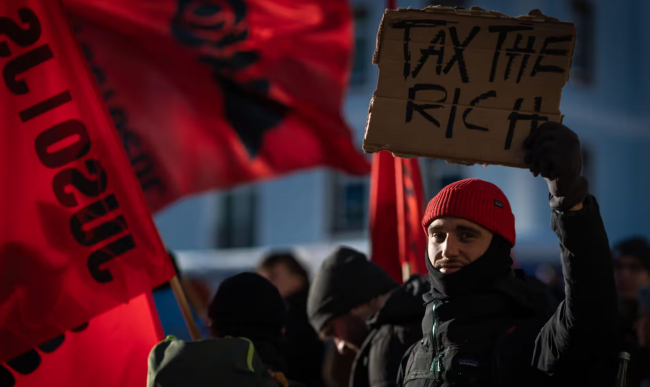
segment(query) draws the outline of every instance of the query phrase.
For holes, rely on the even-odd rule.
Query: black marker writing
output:
[[[448,93],[446,89],[440,85],[430,84],[417,84],[409,89],[409,99],[407,102],[406,123],[412,122],[414,113],[417,112],[428,121],[432,123],[437,127],[441,127],[440,122],[429,113],[428,110],[444,108],[447,101]],[[456,88],[454,92],[454,98],[451,106],[445,134],[445,138],[452,138],[454,125],[461,94],[461,88]],[[419,104],[414,101],[417,93],[425,91],[439,91],[444,93],[444,96],[435,103],[429,103]],[[473,108],[467,108],[463,114],[463,123],[467,129],[484,131],[488,131],[488,128],[481,127],[467,122],[468,115],[472,112]],[[480,95],[471,101],[470,106],[476,106],[480,101],[497,97],[496,91],[489,91]]]
[[[433,28],[441,26],[445,26],[448,24],[456,24],[456,22],[449,22],[445,20],[407,20],[397,22],[391,25],[391,28],[398,29],[404,29],[404,66],[403,73],[405,80],[406,80],[411,72],[410,65],[410,59],[411,57],[409,49],[410,35],[411,28]]]
[[[446,39],[446,34],[444,30],[440,30],[436,36],[431,42],[433,44],[440,44],[440,48],[436,50],[435,46],[431,46],[427,49],[420,49],[421,55],[418,64],[415,69],[412,73],[412,77],[416,78],[423,66],[426,62],[429,56],[437,56],[436,74],[439,75],[441,74],[443,58],[444,56],[444,47]]]
[[[490,76],[490,82],[494,82],[496,73],[496,69],[498,65],[500,53],[502,49],[503,44],[507,37],[508,33],[512,32],[523,31],[528,31],[533,29],[533,27],[523,26],[492,26],[488,28],[488,32],[494,33],[498,33],[499,35],[497,40],[497,44],[495,48],[495,52],[493,57],[493,61]],[[514,49],[517,49],[517,44],[516,44]],[[514,57],[511,57],[510,60],[511,62]]]
[[[546,38],[542,48],[535,64],[531,73],[531,77],[534,77],[539,72],[563,73],[567,70],[559,66],[547,65],[542,65],[542,61],[546,55],[559,56],[568,56],[568,50],[560,49],[551,49],[547,48],[549,44],[565,42],[571,42],[574,36],[568,35],[564,36],[550,37]]]
[[[418,104],[414,102],[417,92],[422,91],[440,91],[444,92],[444,97],[436,102],[444,103],[447,98],[447,92],[445,88],[439,85],[427,84],[417,84],[413,87],[409,88],[409,101],[407,101],[406,123],[411,122],[413,117],[413,112],[416,111],[422,115],[426,119],[438,127],[440,127],[440,123],[426,111],[432,109],[444,108],[444,105],[438,104]]]
[[[452,41],[454,48],[455,54],[449,62],[443,71],[447,75],[452,67],[457,61],[458,65],[462,82],[467,83],[469,82],[469,78],[467,74],[466,64],[464,58],[464,51],[466,47],[467,47],[480,31],[480,27],[474,27],[471,31],[468,36],[462,44],[459,41],[455,27],[451,27],[449,30]]]
[[[510,123],[508,132],[506,138],[505,146],[504,150],[509,150],[511,146],[515,128],[518,121],[521,120],[531,120],[531,133],[537,126],[539,121],[548,121],[548,117],[537,114],[525,114],[519,113],[524,99],[522,98],[517,99],[513,108],[513,112],[509,116]],[[542,97],[536,97],[535,100],[535,112],[539,113],[541,110]]]
[[[467,118],[469,114],[473,111],[473,108],[467,108],[463,114],[463,122],[466,128],[474,130],[484,131],[488,131],[488,128],[483,127],[473,124],[467,123]],[[496,91],[489,91],[489,92],[482,94],[470,102],[470,106],[476,106],[481,100],[485,100],[491,98],[496,98],[497,96]]]

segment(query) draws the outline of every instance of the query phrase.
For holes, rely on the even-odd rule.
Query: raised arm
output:
[[[533,365],[550,375],[579,374],[584,370],[582,383],[594,377],[601,382],[614,377],[612,367],[616,360],[614,344],[615,325],[617,309],[615,288],[609,243],[596,199],[588,194],[588,185],[586,179],[580,175],[582,164],[580,153],[580,145],[577,135],[565,126],[555,123],[546,123],[533,132],[524,144],[528,151],[526,160],[535,176],[541,174],[548,183],[552,210],[551,225],[559,240],[565,285],[565,299],[537,336]]]

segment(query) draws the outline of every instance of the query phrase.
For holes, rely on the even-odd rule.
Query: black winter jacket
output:
[[[390,387],[397,386],[396,380],[401,361],[407,349],[421,338],[421,322],[425,312],[422,299],[423,295],[429,291],[429,283],[426,277],[414,276],[390,295],[383,308],[368,321],[370,332],[354,361],[350,382],[350,387]]]
[[[286,330],[284,344],[284,350],[287,366],[287,377],[303,384],[309,387],[323,387],[323,380],[322,371],[324,356],[324,345],[309,322],[306,309],[307,302],[308,288],[306,288],[286,299],[287,309],[287,317]]]
[[[609,245],[596,200],[592,196],[586,198],[583,210],[563,213],[553,212],[551,224],[560,242],[566,297],[551,317],[545,311],[543,296],[536,292],[522,277],[511,272],[486,294],[474,295],[448,304],[427,293],[426,314],[422,324],[422,336],[419,342],[410,349],[402,362],[399,376],[400,386],[465,387],[612,386],[616,375],[615,324],[617,308]],[[463,324],[451,324],[460,320]]]

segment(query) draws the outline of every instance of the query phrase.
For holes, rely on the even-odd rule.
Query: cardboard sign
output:
[[[426,156],[464,164],[484,163],[520,167],[524,167],[522,143],[532,130],[545,121],[562,121],[559,108],[562,88],[568,79],[575,38],[575,25],[540,15],[513,18],[494,12],[479,10],[459,10],[446,7],[429,7],[423,10],[401,9],[387,10],[380,25],[374,61],[380,67],[378,85],[371,101],[363,147],[369,153],[387,150],[400,157]]]

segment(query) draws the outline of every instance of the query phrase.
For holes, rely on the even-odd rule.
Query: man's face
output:
[[[638,296],[638,290],[644,286],[650,285],[650,274],[645,268],[637,257],[633,256],[620,256],[614,262],[614,271],[617,290],[620,297],[627,300],[636,300]]]
[[[284,263],[279,263],[271,267],[258,270],[258,274],[264,277],[272,283],[278,290],[282,298],[286,298],[300,291],[304,285],[304,281],[301,276],[293,274]]]
[[[432,222],[428,229],[428,254],[433,267],[446,274],[454,273],[482,256],[487,250],[492,240],[493,233],[486,229],[472,222],[460,218],[452,217],[443,217]]]
[[[354,352],[358,352],[369,333],[367,326],[361,318],[349,313],[339,316],[330,321],[321,333],[321,338],[332,338],[340,354],[344,354],[346,350],[350,350]]]

